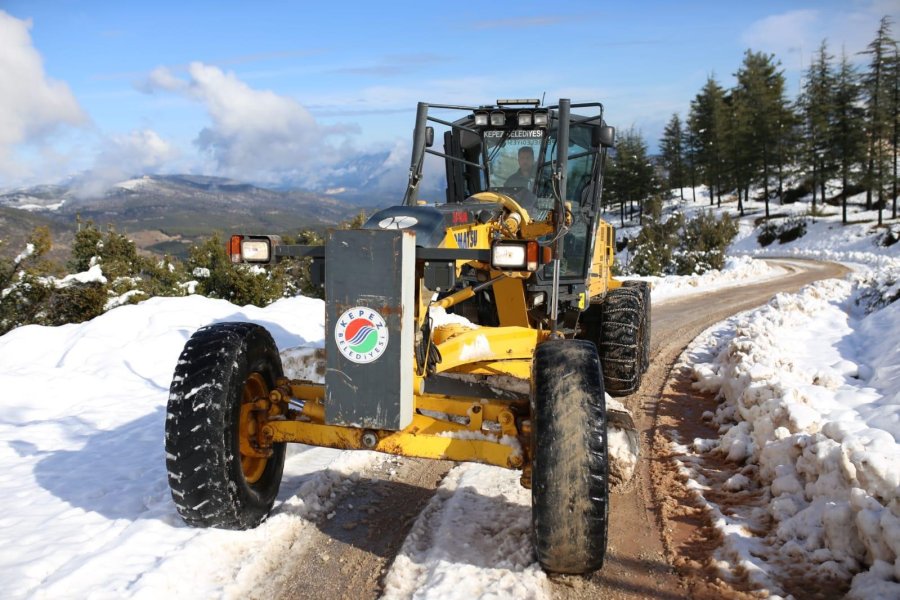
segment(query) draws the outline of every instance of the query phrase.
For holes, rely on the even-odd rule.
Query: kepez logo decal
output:
[[[360,364],[370,363],[378,359],[386,350],[388,343],[388,331],[385,321],[377,311],[364,307],[354,307],[344,312],[339,318],[335,327],[335,338],[339,351],[350,361]]]

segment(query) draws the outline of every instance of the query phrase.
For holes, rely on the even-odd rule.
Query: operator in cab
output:
[[[512,174],[505,182],[504,187],[519,187],[531,189],[534,181],[534,149],[530,146],[521,146],[518,151],[518,160],[519,170]]]

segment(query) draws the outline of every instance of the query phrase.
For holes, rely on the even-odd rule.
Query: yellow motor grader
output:
[[[532,490],[534,547],[541,566],[551,572],[584,573],[602,567],[606,546],[610,478],[609,429],[620,428],[635,453],[638,439],[628,412],[608,408],[605,392],[617,397],[635,392],[647,365],[650,328],[650,297],[646,284],[613,279],[614,229],[599,217],[605,157],[614,140],[614,129],[604,123],[601,103],[543,105],[537,100],[510,99],[484,106],[418,104],[408,185],[402,204],[376,212],[360,229],[328,231],[324,247],[284,245],[276,235],[235,235],[228,247],[234,264],[268,263],[306,256],[325,293],[325,384],[284,378],[277,347],[264,327],[250,323],[219,323],[199,329],[184,346],[171,386],[166,425],[167,476],[179,514],[191,526],[239,529],[254,527],[266,519],[280,486],[287,442],[458,461],[473,461],[521,471],[521,483]],[[427,154],[443,159],[447,184],[445,202],[435,203],[418,199]],[[443,131],[443,151],[434,148],[435,125]]]

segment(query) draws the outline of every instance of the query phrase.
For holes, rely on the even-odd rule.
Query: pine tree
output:
[[[887,74],[888,88],[892,88],[890,108],[892,136],[892,152],[891,161],[892,175],[891,180],[892,196],[892,218],[896,219],[898,214],[897,202],[898,198],[898,145],[900,130],[900,49],[896,40],[893,40],[893,51],[888,64]]]
[[[643,201],[659,188],[654,169],[648,155],[647,145],[640,133],[633,129],[629,129],[619,135],[615,153],[610,161],[606,179],[604,196],[608,195],[612,203],[619,205],[621,223],[624,227],[626,205],[630,206],[629,216],[633,215],[635,202],[638,206],[640,220],[643,216]]]
[[[890,113],[893,90],[887,80],[890,74],[889,63],[896,43],[890,36],[891,19],[885,15],[881,20],[876,36],[863,53],[871,56],[868,70],[864,77],[864,87],[867,104],[866,133],[868,137],[867,167],[865,181],[867,190],[866,201],[866,209],[871,211],[873,195],[877,193],[878,225],[883,224],[882,213],[884,206],[885,145],[889,144],[892,131],[891,123],[894,117]]]
[[[860,104],[860,89],[857,76],[846,54],[844,54],[835,77],[832,106],[831,131],[829,146],[834,157],[834,162],[840,173],[842,185],[842,223],[847,224],[847,202],[849,194],[850,178],[854,166],[863,163],[865,158],[865,139],[863,126],[864,112]]]
[[[769,218],[769,173],[776,156],[777,140],[780,131],[779,122],[787,110],[787,101],[784,95],[785,83],[783,72],[778,70],[780,64],[773,56],[747,50],[741,67],[736,74],[737,84],[733,92],[734,119],[733,124],[735,162],[738,187],[744,189],[744,197],[748,200],[750,185],[761,177],[764,191],[766,217]]]
[[[777,139],[775,140],[776,152],[779,204],[784,204],[784,183],[786,172],[790,165],[796,164],[799,154],[797,150],[803,135],[800,130],[801,120],[796,103],[788,103],[777,117]]]
[[[689,174],[690,185],[692,190],[692,202],[696,202],[697,168],[696,162],[697,156],[697,149],[695,144],[695,140],[693,132],[690,127],[685,127],[683,131],[683,145],[684,149],[687,173]],[[710,194],[710,204],[712,204],[712,194]]]
[[[813,197],[812,202],[812,212],[816,213],[816,197],[820,188],[823,203],[825,199],[825,184],[832,172],[828,159],[828,153],[832,139],[831,132],[831,117],[834,113],[833,98],[835,79],[831,62],[833,58],[827,51],[827,42],[823,39],[815,58],[809,68],[800,101],[804,116],[804,128],[805,140],[802,164],[812,176]]]
[[[737,210],[743,217],[746,198],[744,191],[749,185],[749,180],[753,171],[753,167],[749,162],[750,149],[743,145],[750,136],[748,115],[736,101],[733,91],[728,91],[723,98],[723,113],[724,117],[720,136],[725,166],[723,170],[723,177],[727,188],[736,190],[738,203]]]
[[[679,188],[680,200],[684,201],[685,170],[684,161],[683,135],[681,120],[676,112],[665,127],[660,143],[662,162],[668,174],[668,188]]]
[[[691,103],[688,124],[689,135],[692,140],[691,153],[703,183],[707,185],[710,195],[710,202],[712,206],[714,197],[718,197],[718,205],[721,206],[723,160],[725,155],[723,144],[723,131],[726,119],[724,97],[724,91],[711,75],[704,86]]]

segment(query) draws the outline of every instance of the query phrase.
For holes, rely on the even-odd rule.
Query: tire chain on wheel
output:
[[[178,361],[170,390],[165,432],[166,460],[170,488],[179,514],[190,526],[241,529],[254,527],[265,520],[275,500],[283,471],[285,444],[276,444],[260,479],[251,486],[243,476],[237,435],[244,382],[251,372],[260,372],[270,389],[283,372],[280,358],[271,336],[263,327],[250,323],[220,323],[198,330],[188,341]]]
[[[633,290],[637,292],[642,303],[642,329],[643,333],[641,342],[642,346],[642,373],[646,372],[649,366],[649,356],[651,336],[651,326],[652,322],[651,307],[651,289],[649,283],[645,281],[633,280],[628,280],[623,282],[623,289]]]
[[[643,372],[644,342],[643,322],[644,308],[640,294],[633,288],[617,288],[609,292],[600,307],[596,341],[601,362],[606,390],[612,396],[623,396],[631,394],[639,388]]]

